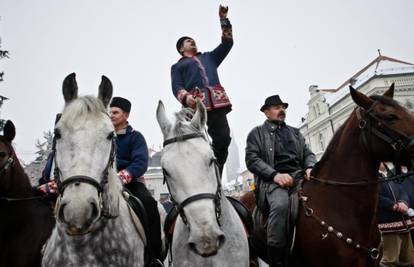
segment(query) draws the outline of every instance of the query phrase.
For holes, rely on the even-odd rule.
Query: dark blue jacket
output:
[[[393,210],[393,206],[398,202],[404,202],[409,208],[409,198],[403,187],[401,183],[392,181],[388,182],[380,183],[380,188],[378,209],[377,216],[379,229],[383,232],[401,232],[406,231],[413,227],[411,220],[409,220],[408,216],[401,213]]]
[[[147,145],[145,139],[141,133],[135,130],[128,124],[125,134],[121,134],[117,133],[116,142],[117,149],[116,150],[116,154],[117,168],[118,172],[125,170],[132,176],[132,181],[136,181],[141,180],[143,175],[146,171],[148,166],[148,150]]]
[[[201,97],[208,110],[212,109],[213,104],[211,99],[214,95],[218,96],[216,108],[230,106],[230,103],[226,94],[220,84],[217,69],[232,48],[234,39],[222,37],[222,42],[212,52],[199,53],[193,57],[183,57],[175,64],[171,68],[172,91],[175,97],[183,104],[184,96],[188,93],[196,94],[197,96],[204,95]],[[209,91],[208,87],[217,87],[222,89],[216,93]],[[193,92],[196,88],[200,88],[200,92],[196,93]]]

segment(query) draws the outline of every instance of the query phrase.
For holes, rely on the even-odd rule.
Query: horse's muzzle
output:
[[[223,232],[216,237],[202,236],[198,238],[193,239],[190,237],[188,244],[191,250],[197,254],[203,257],[207,257],[211,256],[216,255],[218,251],[222,246],[225,242],[225,236]]]
[[[59,204],[57,208],[57,218],[65,227],[67,234],[72,235],[82,235],[90,232],[92,228],[94,223],[98,220],[100,216],[100,212],[98,207],[98,203],[92,197],[83,203],[80,201],[74,201],[62,199]]]

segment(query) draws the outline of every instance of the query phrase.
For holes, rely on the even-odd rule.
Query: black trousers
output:
[[[212,147],[219,166],[220,174],[221,175],[223,171],[223,168],[228,156],[228,148],[230,144],[231,140],[230,133],[230,129],[228,123],[226,114],[230,111],[225,108],[221,108],[223,109],[218,109],[207,112],[207,119],[208,133],[212,139]]]
[[[134,181],[125,185],[125,186],[132,194],[140,200],[143,204],[148,217],[148,220],[149,238],[153,255],[155,258],[160,259],[161,257],[161,251],[162,247],[161,234],[160,217],[156,200],[152,196],[146,187],[142,182]]]

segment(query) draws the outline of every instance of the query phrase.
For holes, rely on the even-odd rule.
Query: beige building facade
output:
[[[379,56],[335,89],[320,89],[315,85],[309,86],[310,99],[307,104],[308,106],[308,112],[302,120],[299,128],[311,149],[316,155],[318,159],[320,159],[334,133],[345,121],[356,106],[351,97],[349,91],[350,84],[357,90],[367,95],[382,95],[394,82],[395,88],[394,99],[398,101],[401,105],[414,112],[414,64],[400,60],[384,56],[380,54]]]

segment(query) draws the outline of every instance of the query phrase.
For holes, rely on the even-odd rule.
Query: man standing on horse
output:
[[[268,215],[267,228],[267,234],[268,256],[272,267],[280,267],[284,266],[284,255],[287,242],[287,231],[286,222],[288,214],[288,204],[290,189],[294,187],[301,178],[309,179],[311,170],[316,161],[315,156],[305,143],[305,140],[297,128],[286,125],[285,121],[288,104],[282,101],[278,95],[274,95],[267,98],[260,111],[264,112],[267,119],[263,124],[252,129],[247,138],[246,155],[245,159],[247,167],[256,177],[257,189],[257,207]]]
[[[161,251],[162,247],[161,238],[160,216],[158,210],[157,203],[146,187],[143,175],[146,171],[148,166],[148,150],[146,142],[142,134],[134,129],[129,125],[128,120],[131,108],[131,104],[129,100],[121,97],[114,97],[110,104],[110,113],[112,122],[115,128],[116,136],[116,159],[118,175],[125,187],[136,197],[142,202],[148,217],[149,238],[151,247],[152,256],[157,259],[161,260]]]
[[[227,95],[219,80],[217,69],[229,52],[233,45],[232,26],[227,16],[228,7],[219,6],[219,14],[222,31],[222,42],[213,51],[202,53],[198,52],[196,44],[193,38],[185,36],[180,38],[176,43],[176,47],[181,56],[178,62],[172,66],[171,71],[172,89],[174,95],[184,107],[188,107],[195,108],[196,102],[196,98],[200,98],[207,108],[208,114],[208,132],[212,139],[212,145],[219,167],[221,174],[228,155],[228,148],[231,140],[229,127],[226,115],[231,111],[231,104]]]

